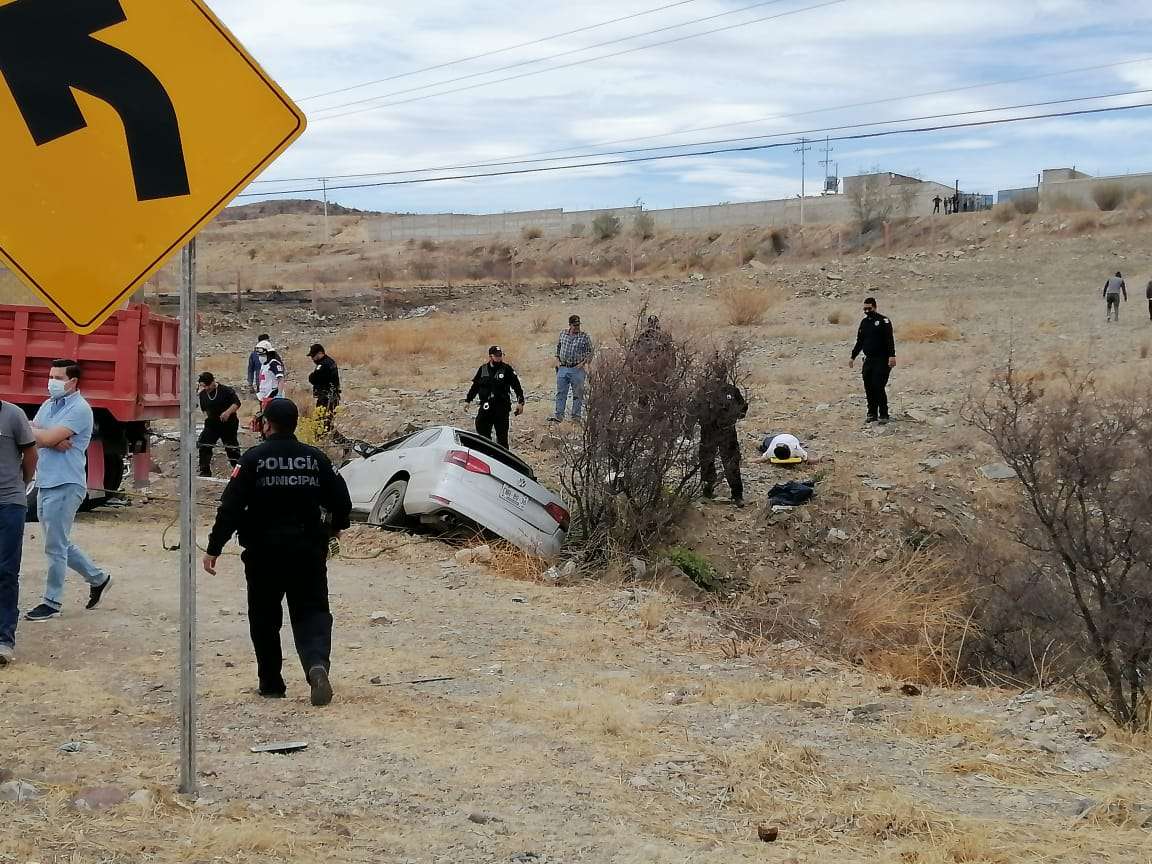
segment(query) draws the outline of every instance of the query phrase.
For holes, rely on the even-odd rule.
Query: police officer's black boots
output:
[[[321,665],[315,665],[308,671],[308,680],[311,687],[311,705],[321,707],[331,704],[333,693],[327,669]]]

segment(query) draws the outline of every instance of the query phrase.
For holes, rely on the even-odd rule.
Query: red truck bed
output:
[[[179,323],[176,319],[152,314],[147,306],[135,305],[116,313],[94,333],[82,337],[67,330],[51,311],[44,307],[0,305],[0,398],[16,404],[38,405],[47,399],[46,384],[51,361],[62,358],[76,359],[83,367],[82,392],[94,409],[104,409],[121,423],[180,418],[179,381]]]

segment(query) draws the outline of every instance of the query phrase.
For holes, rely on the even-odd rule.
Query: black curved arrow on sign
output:
[[[119,0],[16,0],[0,7],[0,70],[37,145],[43,145],[88,127],[71,88],[92,95],[114,107],[123,122],[138,200],[144,201],[189,195],[190,189],[178,120],[170,97],[158,78],[140,61],[119,49],[92,37],[93,33],[128,20]]]

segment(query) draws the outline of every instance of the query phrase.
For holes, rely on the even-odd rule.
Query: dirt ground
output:
[[[452,548],[436,540],[354,529],[330,572],[336,630],[333,706],[313,710],[294,665],[287,702],[257,699],[239,561],[227,556],[219,576],[200,578],[201,797],[177,798],[177,556],[161,544],[174,504],[160,499],[82,516],[75,537],[118,581],[101,609],[84,612],[82,586],[73,581],[62,620],[20,626],[18,663],[0,674],[0,780],[31,783],[38,798],[0,803],[0,862],[346,862],[610,864],[702,862],[891,862],[895,864],[1152,861],[1152,745],[1108,728],[1078,701],[1051,692],[917,687],[828,658],[799,641],[743,643],[722,626],[719,600],[685,598],[608,578],[564,586],[511,580],[455,561]],[[800,519],[776,525],[761,508],[699,507],[683,536],[753,594],[787,594],[841,575],[889,543],[909,519],[960,525],[996,518],[1012,489],[975,473],[994,455],[962,421],[961,403],[1010,353],[1019,367],[1037,371],[1091,365],[1117,380],[1148,375],[1152,332],[1141,289],[1151,276],[1145,224],[1133,221],[1076,231],[1057,217],[1005,224],[974,217],[937,236],[923,233],[887,251],[787,256],[728,274],[587,282],[576,288],[459,289],[427,320],[376,323],[371,309],[320,315],[306,308],[207,313],[201,343],[204,367],[237,382],[253,335],[267,327],[284,346],[298,388],[308,343],[323,340],[344,367],[347,397],[340,425],[350,434],[377,440],[405,423],[468,422],[459,400],[489,344],[504,344],[531,392],[529,412],[514,430],[514,444],[553,486],[555,457],[547,436],[550,347],[570,310],[601,340],[647,298],[669,325],[705,340],[735,334],[750,340],[751,412],[743,432],[792,431],[823,459],[821,494]],[[896,324],[900,364],[891,387],[896,424],[864,430],[862,391],[846,360],[863,295],[875,293]],[[715,298],[733,283],[778,289],[783,299],[759,327],[731,328]],[[1121,324],[1105,325],[1100,288],[1114,270],[1132,271]],[[28,528],[23,601],[33,600],[45,574],[35,525]],[[748,497],[758,502],[782,471],[748,465]],[[252,754],[253,745],[306,740],[308,749],[289,755]],[[103,794],[118,802],[106,809],[84,809]],[[850,536],[842,546],[824,539],[833,527]],[[172,480],[159,476],[154,491],[163,497]]]

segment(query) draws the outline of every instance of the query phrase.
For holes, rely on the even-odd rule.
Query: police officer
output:
[[[492,346],[489,351],[489,361],[478,369],[464,402],[470,405],[473,399],[479,397],[480,404],[475,423],[477,433],[490,439],[494,430],[497,442],[507,450],[510,416],[512,411],[511,392],[515,393],[517,399],[516,416],[522,415],[525,404],[524,390],[514,369],[503,361],[503,349],[498,346]]]
[[[745,507],[740,466],[741,456],[736,424],[747,416],[748,404],[740,390],[730,382],[725,364],[717,357],[713,362],[692,407],[693,418],[700,426],[699,461],[704,498],[713,499],[717,479],[716,456],[720,457],[733,502],[738,507]]]
[[[851,355],[850,368],[854,368],[856,359],[862,352],[865,356],[862,372],[868,411],[866,422],[887,425],[889,421],[889,409],[886,390],[892,370],[896,365],[893,325],[890,319],[878,313],[876,299],[869,297],[864,302],[864,318],[859,327],[857,340]]]
[[[311,346],[308,356],[316,365],[308,380],[312,387],[317,409],[321,410],[322,424],[325,432],[330,432],[333,428],[336,410],[339,406],[341,389],[339,371],[336,361],[327,354],[324,346],[318,343]]]
[[[223,494],[202,567],[215,576],[218,557],[235,532],[239,534],[247,580],[250,633],[257,660],[260,696],[282,699],[286,693],[281,646],[282,603],[286,596],[296,648],[311,689],[311,702],[315,707],[329,704],[333,696],[329,676],[333,618],[329,607],[326,559],[329,540],[348,527],[351,505],[347,486],[323,451],[300,443],[294,435],[299,417],[298,407],[289,399],[274,399],[264,411],[261,423],[266,442],[246,451]]]

